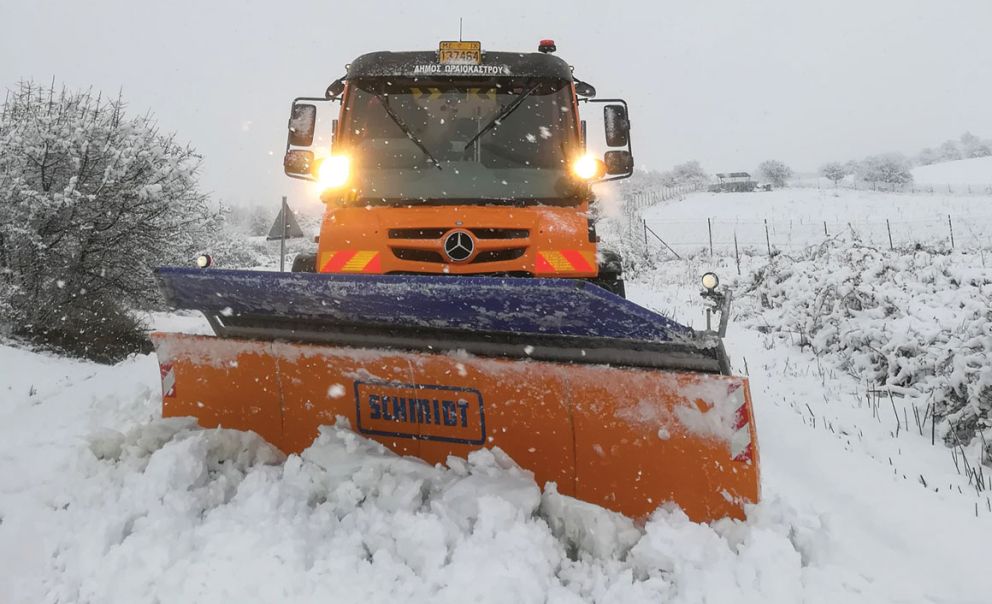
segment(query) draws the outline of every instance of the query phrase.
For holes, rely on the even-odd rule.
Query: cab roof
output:
[[[533,77],[573,80],[571,67],[563,60],[551,54],[483,51],[481,64],[439,64],[437,51],[420,51],[398,52],[381,51],[365,54],[358,57],[349,65],[346,78],[417,77]]]

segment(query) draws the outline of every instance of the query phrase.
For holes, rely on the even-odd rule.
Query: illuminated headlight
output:
[[[702,285],[706,290],[711,291],[715,290],[719,285],[719,280],[716,274],[711,272],[707,272],[701,277]]]
[[[581,179],[586,180],[590,180],[601,177],[605,174],[605,165],[603,161],[591,155],[583,155],[575,160],[572,165],[572,172]]]
[[[320,161],[317,171],[317,179],[320,185],[327,189],[334,189],[342,187],[348,182],[350,175],[350,158],[345,155],[331,155]]]
[[[196,259],[196,266],[202,269],[210,267],[212,264],[212,259],[210,255],[206,254],[200,254]]]

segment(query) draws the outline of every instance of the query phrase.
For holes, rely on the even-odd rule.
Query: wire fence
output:
[[[967,183],[946,183],[942,184],[924,183],[913,183],[899,184],[879,182],[869,182],[854,180],[846,180],[835,183],[825,178],[803,178],[790,181],[789,186],[797,188],[818,189],[837,189],[899,193],[941,195],[959,195],[963,196],[976,195],[988,196],[992,194],[992,183],[987,184]]]
[[[690,193],[699,190],[700,187],[692,185],[679,185],[681,186],[661,187],[656,189],[634,193],[625,197],[624,202],[628,209],[636,210],[638,212],[659,203],[676,199],[680,200]]]
[[[640,235],[645,246],[659,246],[675,254],[690,254],[702,252],[713,254],[761,254],[770,255],[779,251],[796,250],[819,244],[831,237],[844,233],[857,238],[866,244],[879,248],[908,249],[921,245],[943,248],[977,251],[992,250],[992,213],[985,215],[945,215],[931,219],[903,220],[896,219],[849,221],[838,219],[800,218],[765,218],[757,220],[721,220],[713,217],[693,220],[640,219]]]

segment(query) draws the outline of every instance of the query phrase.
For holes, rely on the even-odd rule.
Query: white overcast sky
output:
[[[601,96],[621,96],[630,101],[635,157],[640,167],[663,169],[687,159],[698,159],[709,172],[752,168],[763,159],[780,158],[799,170],[815,170],[821,163],[894,150],[911,154],[968,130],[992,138],[992,0],[790,0],[572,1],[398,2],[178,0],[0,0],[0,87],[11,88],[24,77],[123,94],[134,112],[151,109],[165,128],[190,141],[204,156],[204,187],[231,203],[270,203],[282,194],[302,195],[282,174],[281,160],[289,102],[295,95],[319,95],[352,58],[367,51],[433,49],[440,39],[457,39],[459,16],[464,18],[465,39],[478,39],[490,50],[533,50],[540,38],[555,38],[561,56],[575,66],[575,74],[596,86]]]

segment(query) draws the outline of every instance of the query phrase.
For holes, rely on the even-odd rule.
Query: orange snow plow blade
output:
[[[340,346],[158,333],[153,334],[162,372],[164,417],[193,416],[203,426],[252,430],[287,453],[297,453],[312,444],[320,427],[346,417],[353,429],[402,455],[413,455],[432,463],[444,463],[449,455],[464,457],[480,447],[500,447],[522,466],[533,472],[539,485],[555,481],[560,492],[636,518],[643,518],[665,502],[678,503],[692,520],[707,521],[725,517],[744,518],[744,504],[759,501],[758,453],[748,385],[746,378],[701,372],[476,356],[466,354],[355,348]]]

